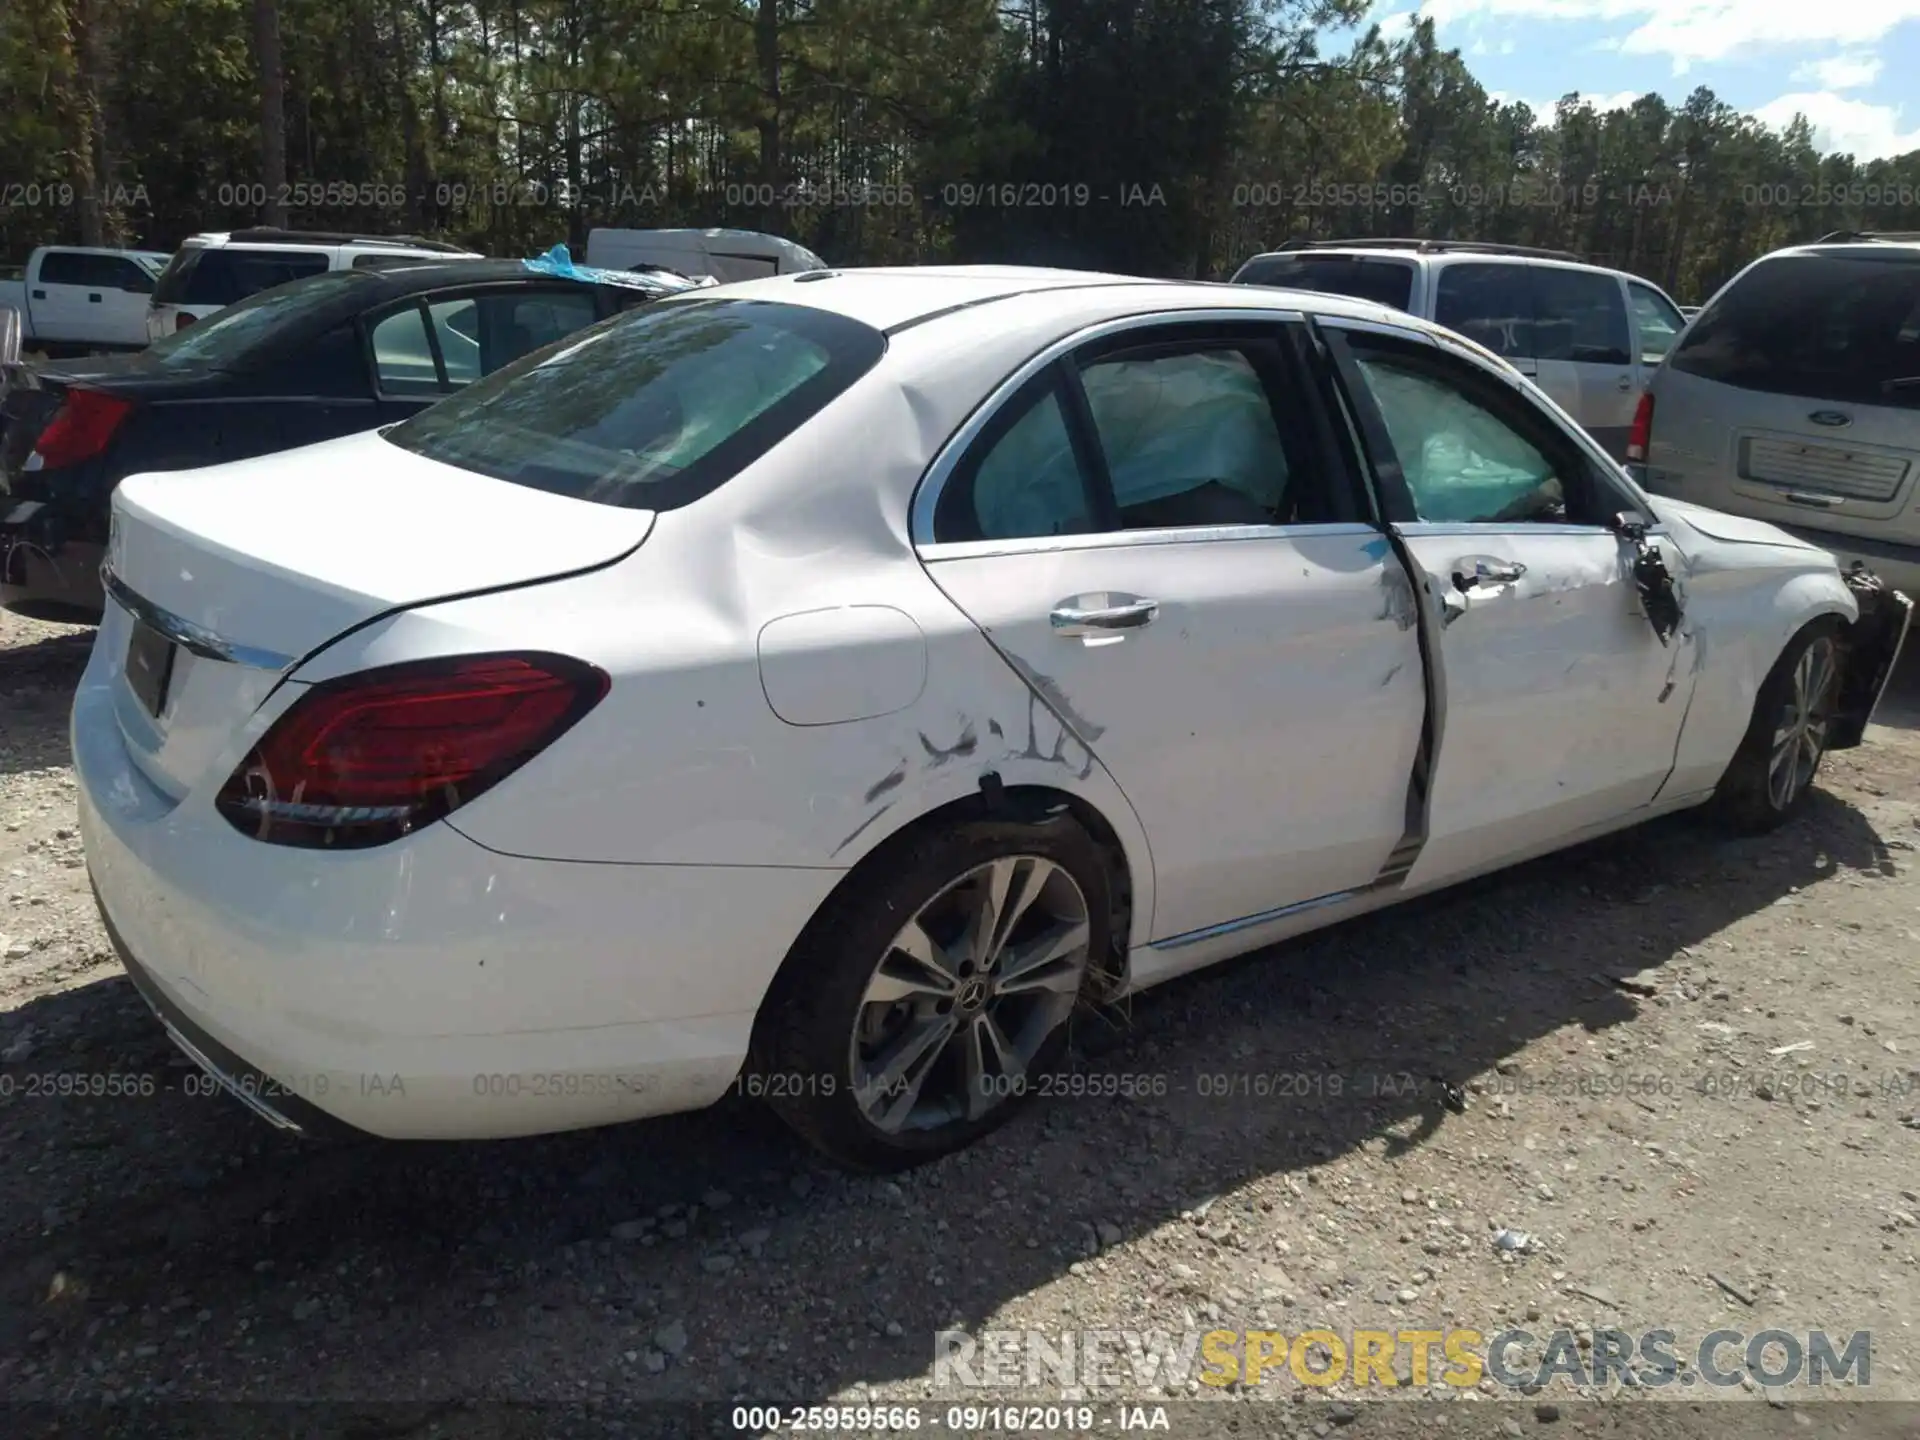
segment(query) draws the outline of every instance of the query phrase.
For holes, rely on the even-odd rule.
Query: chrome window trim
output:
[[[1333,328],[1375,334],[1389,338],[1438,347],[1440,336],[1421,326],[1409,326],[1341,315],[1315,315],[1313,320],[1322,328]]]
[[[926,564],[1020,554],[1041,554],[1191,543],[1224,543],[1312,537],[1379,537],[1382,533],[1372,525],[1357,521],[1276,526],[1230,525],[1103,531],[1082,534],[1012,538],[1003,540],[936,542],[919,547],[920,557]]]
[[[231,641],[142,597],[123,581],[106,563],[101,566],[101,578],[104,590],[133,617],[196,656],[274,672],[285,672],[293,666],[297,657]]]
[[[1426,536],[1483,536],[1499,534],[1521,537],[1535,537],[1543,535],[1600,535],[1611,536],[1615,533],[1606,526],[1561,523],[1548,520],[1527,522],[1414,522],[1395,526],[1396,532],[1411,539]],[[1669,533],[1664,522],[1657,522],[1646,529],[1648,537],[1665,536]]]
[[[1304,310],[1246,306],[1189,309],[1160,310],[1096,322],[1050,344],[1022,364],[995,387],[940,450],[920,478],[909,508],[909,537],[917,552],[943,543],[935,540],[934,519],[943,488],[971,446],[1011,397],[1041,371],[1082,346],[1129,331],[1179,324],[1265,323],[1277,326],[1305,321]],[[1051,542],[1081,537],[1037,537]],[[946,548],[960,544],[975,545],[983,542],[945,542]],[[1117,536],[1150,532],[1108,532]],[[1269,527],[1194,527],[1208,529]]]

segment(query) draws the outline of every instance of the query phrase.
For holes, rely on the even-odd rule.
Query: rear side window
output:
[[[873,328],[830,312],[767,302],[704,298],[668,301],[604,322],[549,350],[538,351],[383,433],[390,442],[423,456],[513,483],[609,505],[665,510],[689,503],[718,486],[792,433],[874,366],[886,350],[885,336]]]
[[[1628,281],[1628,287],[1633,306],[1642,363],[1657,364],[1665,357],[1686,322],[1681,312],[1659,292],[1650,286],[1636,281]]]
[[[202,247],[180,252],[162,275],[155,289],[155,303],[195,306],[222,306],[234,303],[267,288],[327,271],[330,263],[327,254],[303,251],[216,249]]]
[[[1609,365],[1632,364],[1629,323],[1619,278],[1611,274],[1546,266],[1533,267],[1535,359]]]
[[[52,285],[80,285],[89,283],[86,277],[88,256],[72,251],[51,251],[42,256],[38,277],[40,283]]]
[[[376,374],[383,395],[414,399],[462,388],[540,348],[548,346],[593,323],[598,317],[594,295],[589,289],[533,290],[518,287],[506,290],[424,297],[378,320],[370,329]]]
[[[1675,370],[1744,389],[1848,403],[1920,408],[1920,262],[1896,252],[1883,256],[1792,255],[1763,260],[1741,276],[1697,317],[1666,363]]]
[[[1288,461],[1265,385],[1245,354],[1225,347],[1149,358],[1118,357],[1096,361],[1082,371],[1082,381],[1124,529],[1214,524],[1275,524],[1289,476]]]
[[[1301,254],[1258,257],[1246,263],[1234,277],[1233,282],[1345,295],[1406,310],[1410,303],[1414,270],[1407,261],[1306,252]]]
[[[1534,331],[1536,307],[1532,267],[1521,264],[1456,263],[1441,268],[1435,292],[1434,320],[1505,358],[1534,358],[1537,352]]]
[[[380,320],[371,327],[370,334],[377,383],[383,394],[401,399],[440,395],[442,387],[424,312],[416,301]]]
[[[144,292],[151,288],[152,280],[148,272],[128,257],[70,251],[56,251],[43,256],[40,271],[40,283],[82,287],[96,291],[117,290]]]
[[[1098,528],[1088,496],[1089,484],[1072,441],[1057,376],[1051,371],[1030,387],[1030,394],[1015,399],[975,451],[943,492],[935,532],[939,540],[998,540],[1094,532]]]

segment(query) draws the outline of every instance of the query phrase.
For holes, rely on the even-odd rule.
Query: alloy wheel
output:
[[[920,1131],[977,1119],[1025,1090],[1030,1068],[1048,1039],[1066,1020],[1077,1001],[1090,959],[1089,903],[1079,884],[1064,867],[1039,855],[1002,856],[972,868],[937,892],[903,925],[876,966],[859,1005],[849,1046],[854,1099],[867,1120],[884,1133]]]
[[[1831,637],[1819,636],[1805,648],[1794,667],[1787,696],[1775,728],[1768,770],[1768,796],[1776,810],[1785,810],[1808,786],[1823,754],[1830,725],[1834,690],[1838,672],[1836,647]]]

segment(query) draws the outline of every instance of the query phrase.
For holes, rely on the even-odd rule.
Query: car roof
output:
[[[1550,252],[1523,253],[1495,248],[1478,248],[1464,244],[1454,248],[1422,248],[1415,242],[1404,245],[1316,245],[1312,247],[1262,252],[1249,258],[1240,268],[1259,260],[1287,259],[1308,256],[1332,256],[1357,259],[1380,258],[1416,262],[1534,265],[1607,274],[1631,274],[1611,267],[1554,255]]]
[[[1031,294],[1073,290],[1086,292],[1090,308],[1116,317],[1161,310],[1260,309],[1383,321],[1422,332],[1434,329],[1428,323],[1384,305],[1323,293],[1035,267],[981,265],[973,266],[847,268],[762,278],[685,294],[672,303],[697,303],[704,298],[776,301],[830,311],[888,332],[937,320],[946,315]]]
[[[410,236],[383,236],[336,232],[296,231],[257,227],[253,229],[222,232],[202,232],[189,236],[181,245],[203,248],[226,247],[313,250],[358,249],[371,252],[414,253],[425,255],[467,255],[473,253],[452,245]]]
[[[1920,259],[1920,240],[1903,238],[1862,238],[1834,241],[1819,241],[1787,247],[1770,252],[1760,258],[1767,259],[1787,255],[1835,258],[1890,258],[1896,256],[1904,260]]]
[[[367,274],[389,281],[394,294],[413,293],[452,284],[494,283],[517,280],[548,281],[586,285],[604,285],[656,294],[678,293],[695,288],[692,282],[672,275],[583,269],[573,274],[540,267],[540,262],[489,258],[466,260],[422,256],[418,261],[407,260],[343,273]]]
[[[466,287],[521,281],[546,288],[553,285],[592,286],[606,282],[600,279],[538,272],[522,261],[489,259],[464,261],[435,259],[420,263],[361,269],[337,269],[296,280],[290,284],[329,286],[335,291],[324,304],[317,302],[294,322],[300,334],[320,333],[332,325],[349,320],[378,305],[454,285]],[[663,296],[680,292],[681,287],[648,282],[650,277],[635,274],[627,288]]]

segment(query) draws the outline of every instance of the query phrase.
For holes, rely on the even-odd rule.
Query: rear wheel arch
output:
[[[1043,784],[988,788],[928,810],[887,836],[843,875],[794,940],[759,1004],[743,1072],[775,1113],[816,1148],[845,1165],[871,1170],[900,1169],[966,1146],[1009,1118],[1038,1091],[1022,1085],[977,1112],[971,1103],[928,1128],[912,1129],[913,1116],[881,1118],[870,1107],[894,1108],[894,1102],[863,1090],[880,1064],[905,1087],[912,1066],[920,1068],[901,1104],[918,1114],[924,1081],[939,1115],[956,1065],[985,1074],[1040,1075],[1052,1069],[1069,1043],[1074,1010],[1113,998],[1124,975],[1125,929],[1130,883],[1125,852],[1106,817],[1079,797]],[[1039,1004],[1070,1007],[1062,1014],[1017,1013],[1030,997],[996,989],[993,945],[975,972],[961,959],[945,1000],[936,987],[915,983],[910,953],[931,969],[934,954],[954,955],[952,934],[915,927],[920,945],[899,945],[901,927],[942,905],[942,896],[971,894],[988,865],[1011,876],[1041,874],[1050,871],[1047,895],[1076,897],[1080,949],[1060,962],[1078,970],[1069,987],[1026,979],[1017,988],[1059,991]],[[1006,1030],[996,1030],[992,1012],[1005,1001],[1017,1009]],[[1009,912],[1046,921],[1042,903]],[[895,990],[874,1000],[875,984]]]
[[[971,822],[996,820],[1039,824],[1063,812],[1085,832],[1104,856],[1113,901],[1112,956],[1101,960],[1109,988],[1124,981],[1126,957],[1140,879],[1118,829],[1100,809],[1083,797],[1047,784],[1021,783],[996,787],[985,787],[936,805],[899,824],[869,847],[824,897],[789,950],[761,1002],[762,1013],[776,997],[796,957],[806,950],[816,928],[842,910],[849,894],[866,885],[925,836]]]

